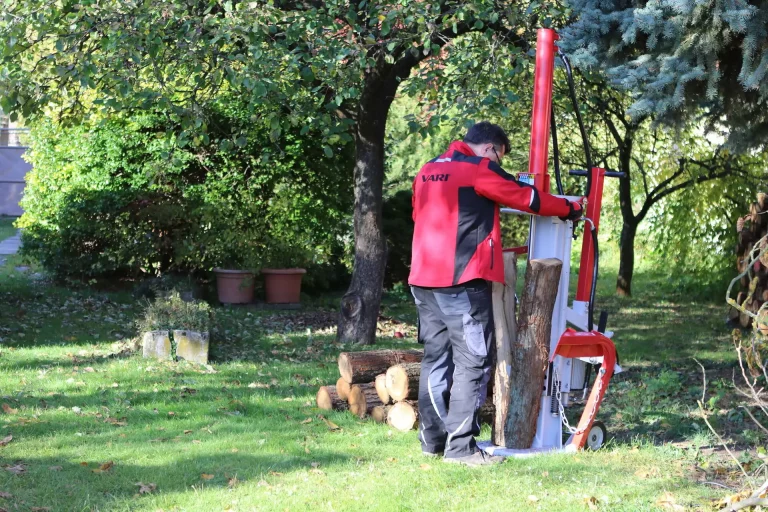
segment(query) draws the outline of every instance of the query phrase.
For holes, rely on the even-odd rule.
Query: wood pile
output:
[[[737,269],[739,274],[746,273],[740,280],[740,289],[735,297],[736,302],[749,312],[756,313],[764,303],[768,301],[768,251],[764,252],[760,258],[750,264],[761,251],[766,248],[768,231],[768,193],[758,193],[756,201],[751,204],[749,213],[738,219],[736,227],[738,235],[736,254]],[[744,328],[751,327],[752,317],[732,307],[729,312],[729,317],[732,321],[737,322]]]
[[[318,407],[327,410],[347,411],[361,418],[370,417],[378,422],[387,424],[400,431],[409,431],[417,425],[418,409],[417,402],[421,360],[423,356],[423,350],[373,350],[357,352],[344,352],[339,355],[338,364],[340,377],[334,385],[323,386],[318,390],[316,401]]]
[[[348,352],[341,353],[338,361],[340,377],[335,384],[320,387],[316,396],[316,404],[320,409],[329,410],[346,411],[361,418],[369,417],[380,423],[385,423],[400,431],[409,431],[416,427],[418,416],[418,395],[422,350],[372,350],[374,351]],[[493,416],[493,405],[490,399],[481,409],[481,421],[491,423]],[[489,397],[492,392],[489,388]]]

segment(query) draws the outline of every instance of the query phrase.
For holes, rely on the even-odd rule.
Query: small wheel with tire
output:
[[[600,449],[603,445],[607,438],[607,430],[604,424],[600,421],[595,421],[589,431],[586,442],[587,448],[593,451]]]

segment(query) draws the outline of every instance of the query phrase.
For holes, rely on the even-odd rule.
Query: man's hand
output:
[[[568,202],[570,210],[569,214],[558,218],[563,221],[569,220],[573,221],[578,219],[582,217],[583,212],[583,208],[581,202],[572,202]]]

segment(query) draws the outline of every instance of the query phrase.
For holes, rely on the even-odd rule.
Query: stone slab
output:
[[[209,332],[203,332],[187,331],[179,330],[174,330],[173,334],[176,345],[176,356],[185,360],[202,364],[207,364],[208,360],[209,344]]]
[[[172,350],[169,333],[168,331],[151,331],[143,333],[143,342],[142,340],[143,354],[143,358],[154,358],[163,360],[167,360],[171,358],[171,350]]]

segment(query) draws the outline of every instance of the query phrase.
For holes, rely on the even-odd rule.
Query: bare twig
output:
[[[703,379],[703,385],[701,402],[703,403],[705,401],[707,384],[706,377],[706,371],[702,364],[695,358],[691,358],[701,367],[702,371]]]
[[[711,485],[727,489],[732,491],[736,491],[738,489],[723,484],[718,482],[703,481],[702,484]]]
[[[758,427],[765,432],[768,433],[768,428],[765,427],[756,419],[747,406],[743,405],[739,406],[746,411],[749,416]]]
[[[702,400],[698,400],[698,404],[702,418],[710,430],[715,436],[723,447],[739,468],[747,481],[751,480],[749,476],[742,465],[730,450],[726,443],[708,421]],[[703,366],[697,361],[696,361],[702,369],[704,384],[703,394],[706,392],[706,372]]]
[[[768,499],[764,498],[749,498],[744,500],[739,501],[731,506],[728,510],[728,512],[737,511],[749,507],[764,506],[768,506]]]

